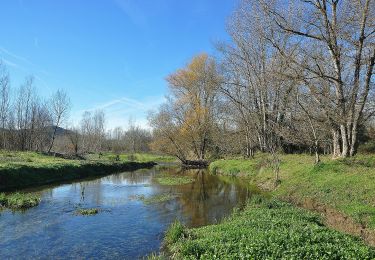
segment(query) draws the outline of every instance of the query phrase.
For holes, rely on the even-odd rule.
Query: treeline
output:
[[[35,151],[49,153],[60,153],[68,155],[80,155],[88,153],[99,153],[105,151],[112,151],[117,153],[124,152],[129,152],[133,153],[149,151],[149,144],[152,138],[150,131],[141,128],[131,123],[127,130],[118,127],[113,130],[106,130],[105,123],[105,114],[102,110],[84,112],[80,121],[76,126],[69,122],[69,113],[71,109],[71,102],[66,92],[62,90],[58,90],[50,97],[44,100],[39,94],[32,76],[26,78],[23,84],[18,88],[11,87],[10,82],[10,76],[4,64],[0,63],[0,149],[5,150],[30,151]]]
[[[66,120],[70,106],[70,101],[66,94],[63,90],[56,91],[49,99],[45,100],[41,98],[36,90],[33,77],[27,77],[22,85],[16,89],[12,89],[10,85],[10,77],[4,65],[0,62],[0,149],[15,150],[21,150],[50,151],[53,147],[58,127]]]
[[[63,152],[74,153],[75,155],[91,153],[99,153],[109,151],[119,154],[123,152],[131,153],[148,152],[150,151],[149,145],[152,139],[151,132],[140,127],[131,122],[129,123],[129,127],[125,130],[121,127],[117,127],[112,130],[106,130],[105,125],[105,115],[103,111],[99,110],[93,112],[84,112],[81,120],[79,126],[71,128],[66,132],[65,138],[61,138],[61,143],[60,148]]]
[[[183,161],[194,159],[201,160],[226,154],[242,154],[247,157],[252,157],[255,151],[270,152],[314,152],[318,163],[320,153],[331,154],[335,157],[346,157],[355,155],[358,150],[358,145],[365,140],[374,113],[374,87],[373,76],[375,56],[375,1],[325,0],[299,1],[242,0],[229,20],[227,27],[231,40],[216,44],[220,55],[213,57],[203,54],[196,56],[183,68],[170,75],[167,79],[170,91],[167,103],[161,106],[159,110],[150,115],[150,123],[154,129],[153,149],[177,156]]]

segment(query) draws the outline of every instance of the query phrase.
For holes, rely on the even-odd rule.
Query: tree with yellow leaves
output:
[[[190,63],[185,67],[176,71],[167,77],[169,85],[170,93],[167,104],[164,104],[157,114],[155,113],[150,116],[150,122],[154,130],[155,139],[152,145],[154,149],[172,154],[176,156],[184,162],[192,159],[202,161],[206,160],[206,155],[210,147],[210,143],[214,126],[214,119],[215,100],[217,97],[219,86],[221,81],[215,61],[206,54],[200,54],[192,59]]]

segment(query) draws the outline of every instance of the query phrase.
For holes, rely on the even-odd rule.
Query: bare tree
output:
[[[51,101],[51,111],[53,126],[53,131],[51,141],[51,143],[48,149],[48,152],[50,152],[54,144],[55,139],[57,130],[63,122],[63,121],[67,119],[71,105],[70,100],[65,91],[59,89],[52,97],[50,103]]]
[[[0,121],[2,137],[1,144],[1,148],[5,149],[6,147],[6,137],[7,133],[6,126],[7,126],[10,107],[10,88],[9,75],[4,65],[3,65],[0,60]]]
[[[287,1],[259,0],[260,7],[258,11],[268,18],[268,24],[273,30],[269,30],[268,39],[281,54],[289,59],[290,63],[304,69],[304,80],[311,93],[325,111],[332,126],[334,150],[336,154],[345,157],[356,154],[358,127],[363,119],[363,112],[368,101],[368,96],[373,86],[372,78],[375,58],[375,27],[374,23],[375,15],[375,3],[371,0],[358,1],[346,0],[321,0],[303,1],[299,0]],[[281,41],[274,37],[276,31],[282,34],[291,36],[287,49],[280,45]],[[290,51],[295,53],[295,58],[291,58]]]

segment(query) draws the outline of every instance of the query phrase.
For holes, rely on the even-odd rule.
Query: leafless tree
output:
[[[69,98],[65,91],[64,91],[60,89],[52,96],[50,103],[51,103],[51,112],[53,127],[53,131],[51,141],[51,143],[48,149],[49,153],[53,147],[56,136],[56,132],[57,130],[60,126],[67,118],[69,114],[71,103]]]
[[[305,84],[310,88],[310,92],[315,98],[325,112],[332,126],[334,155],[344,157],[356,154],[358,127],[363,121],[363,112],[368,102],[368,97],[374,85],[372,79],[375,57],[375,26],[374,22],[375,16],[375,2],[371,0],[358,1],[346,0],[318,0],[304,1],[300,0],[286,1],[260,0],[258,1],[246,1],[250,4],[258,3],[258,11],[268,19],[266,23],[270,29],[267,38],[282,55],[288,58],[290,63],[304,69],[303,79]],[[281,41],[275,37],[275,32],[290,36],[287,48],[281,46]],[[291,51],[294,55],[290,56]]]

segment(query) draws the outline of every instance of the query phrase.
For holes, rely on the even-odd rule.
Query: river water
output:
[[[155,167],[150,169],[119,173],[95,179],[78,181],[73,183],[42,187],[27,191],[38,193],[42,199],[40,205],[22,212],[6,210],[0,211],[0,259],[18,258],[61,259],[133,259],[140,258],[160,249],[164,233],[168,227],[176,218],[189,227],[196,227],[215,223],[231,213],[234,207],[241,207],[254,190],[237,179],[210,175],[204,170],[182,170],[176,167]],[[161,175],[166,176],[176,176],[185,175],[195,180],[191,184],[168,186],[159,184],[156,178]],[[145,203],[140,197],[148,198],[161,194],[169,194],[174,196],[172,200],[156,203]],[[99,208],[100,212],[96,215],[90,216],[83,216],[75,214],[78,208]]]

